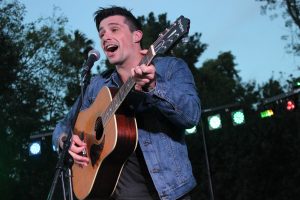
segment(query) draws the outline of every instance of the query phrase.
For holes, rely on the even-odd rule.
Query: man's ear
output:
[[[138,30],[134,31],[133,35],[133,39],[135,43],[137,43],[141,42],[143,36],[143,32],[141,30]]]

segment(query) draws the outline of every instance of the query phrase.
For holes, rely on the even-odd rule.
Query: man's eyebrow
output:
[[[110,23],[109,22],[108,26],[122,26],[118,23],[114,22]],[[99,32],[104,28],[100,27],[99,27]]]

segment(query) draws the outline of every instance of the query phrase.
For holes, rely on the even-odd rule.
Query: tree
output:
[[[202,101],[202,107],[207,108],[214,107],[226,104],[230,104],[237,101],[237,95],[236,93],[239,87],[241,87],[241,82],[240,84],[241,79],[238,72],[235,68],[234,57],[230,52],[224,52],[219,55],[216,59],[210,59],[203,63],[203,66],[198,69],[199,79],[198,86],[200,93]]]
[[[85,35],[76,30],[73,37],[69,33],[63,40],[66,45],[60,49],[60,58],[64,67],[66,67],[60,75],[64,76],[67,84],[67,90],[64,99],[68,107],[71,107],[80,93],[81,72],[83,64],[83,61],[87,59],[88,52],[93,49],[93,41],[85,37]]]
[[[1,56],[1,76],[7,77],[0,80],[4,82],[1,85],[0,108],[1,116],[0,129],[1,163],[0,167],[1,181],[1,192],[3,196],[9,199],[13,199],[16,193],[12,192],[12,188],[20,188],[21,181],[21,177],[24,171],[23,164],[28,162],[28,151],[27,147],[29,134],[37,130],[41,123],[45,113],[40,103],[44,94],[42,89],[38,83],[37,79],[33,77],[28,77],[23,74],[26,69],[23,64],[22,59],[24,48],[22,40],[24,26],[22,24],[24,13],[24,7],[16,2],[9,4],[5,4],[1,2],[0,13],[0,26],[1,48],[0,46]],[[23,191],[20,195],[25,194]]]
[[[279,81],[275,80],[271,77],[267,83],[263,84],[263,85],[260,90],[262,91],[262,97],[265,98],[270,98],[270,97],[284,93],[284,91]]]
[[[201,55],[205,51],[207,44],[200,42],[201,34],[196,32],[192,35],[187,35],[187,42],[180,42],[172,49],[165,54],[170,55],[176,56],[185,60],[193,72],[194,68],[195,70],[195,65]],[[165,29],[170,27],[171,23],[167,18],[167,14],[166,13],[158,15],[157,19],[151,11],[147,17],[141,16],[137,18],[141,22],[144,35],[143,34],[142,46],[145,48],[149,48],[152,43],[158,38],[159,34],[163,32]]]
[[[293,151],[299,144],[299,111],[288,113],[283,110],[277,110],[274,118],[263,120],[259,119],[259,111],[255,107],[265,99],[284,93],[286,90],[284,85],[278,80],[276,80],[272,77],[265,83],[260,86],[254,81],[243,83],[235,67],[234,57],[229,51],[221,54],[215,59],[208,59],[196,72],[199,78],[197,82],[202,102],[202,109],[220,107],[225,106],[221,109],[211,112],[202,113],[202,123],[199,125],[197,134],[206,134],[206,141],[208,149],[213,185],[216,199],[295,199],[298,194],[297,188],[292,185],[298,179],[291,176],[293,172],[298,178],[299,170],[293,166],[299,165],[299,160],[295,160]],[[204,154],[202,137],[196,135],[192,136],[188,136],[189,149],[192,162],[199,185],[193,195],[194,199],[205,199],[209,198],[208,187],[208,179],[203,158]],[[238,103],[243,109],[246,117],[246,123],[242,126],[233,126],[230,113],[233,110],[241,107],[240,106],[228,107],[225,105]],[[208,115],[219,113],[222,119],[222,128],[218,130],[212,131],[208,130],[207,119]],[[289,82],[294,82],[298,79],[292,78]],[[281,187],[286,181],[287,183],[284,189]],[[289,164],[281,160],[288,160]],[[288,170],[291,169],[292,173]]]
[[[24,23],[23,18],[25,15],[25,7],[17,1],[8,2],[0,1],[0,68],[1,72],[0,101],[0,110],[1,114],[0,125],[0,176],[1,180],[0,185],[0,189],[4,199],[19,199],[21,195],[25,199],[44,199],[50,187],[49,179],[53,176],[56,159],[56,155],[52,149],[51,141],[43,140],[42,143],[48,144],[42,146],[42,150],[45,155],[39,159],[29,157],[28,150],[29,136],[46,131],[50,132],[67,109],[72,100],[71,96],[75,96],[72,85],[79,85],[80,68],[82,65],[93,42],[87,39],[79,31],[75,31],[74,34],[66,33],[64,26],[67,21],[63,16],[57,16],[38,20],[28,24]]]
[[[278,12],[282,12],[281,14],[283,18],[285,21],[285,27],[290,28],[291,32],[290,38],[287,36],[283,36],[283,39],[287,40],[288,39],[290,41],[287,46],[288,49],[292,50],[296,55],[300,55],[300,6],[300,2],[297,0],[255,0],[265,4],[261,6],[263,14],[269,13],[273,13],[271,17],[278,17]]]

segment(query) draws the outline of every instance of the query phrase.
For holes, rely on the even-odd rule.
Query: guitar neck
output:
[[[112,101],[105,111],[105,112],[102,113],[102,117],[101,115],[103,125],[105,126],[107,122],[111,117],[118,109],[135,84],[135,79],[134,81],[133,77],[129,77],[127,81],[120,87],[118,91],[113,98]],[[153,48],[153,45],[151,45],[151,46],[148,50],[147,54],[143,57],[139,63],[139,65],[146,64],[144,65],[149,65],[155,56],[155,52]]]

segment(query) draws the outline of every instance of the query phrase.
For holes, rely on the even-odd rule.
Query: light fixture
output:
[[[216,115],[212,115],[207,118],[208,122],[208,124],[209,130],[213,130],[222,128],[222,125],[221,118],[220,114],[214,114]]]
[[[295,102],[292,100],[287,100],[286,105],[286,110],[291,111],[295,109],[296,107]]]
[[[41,142],[39,141],[35,141],[29,144],[29,155],[32,156],[38,155],[41,154]]]
[[[261,112],[260,113],[261,118],[265,118],[270,117],[274,115],[274,111],[272,109],[269,109],[265,110]]]
[[[185,132],[186,135],[188,135],[196,133],[197,129],[196,126],[193,127],[189,129],[186,129]]]
[[[231,113],[232,122],[234,126],[241,125],[245,123],[245,117],[244,113],[242,109],[239,109],[241,110],[237,110],[232,112]]]

